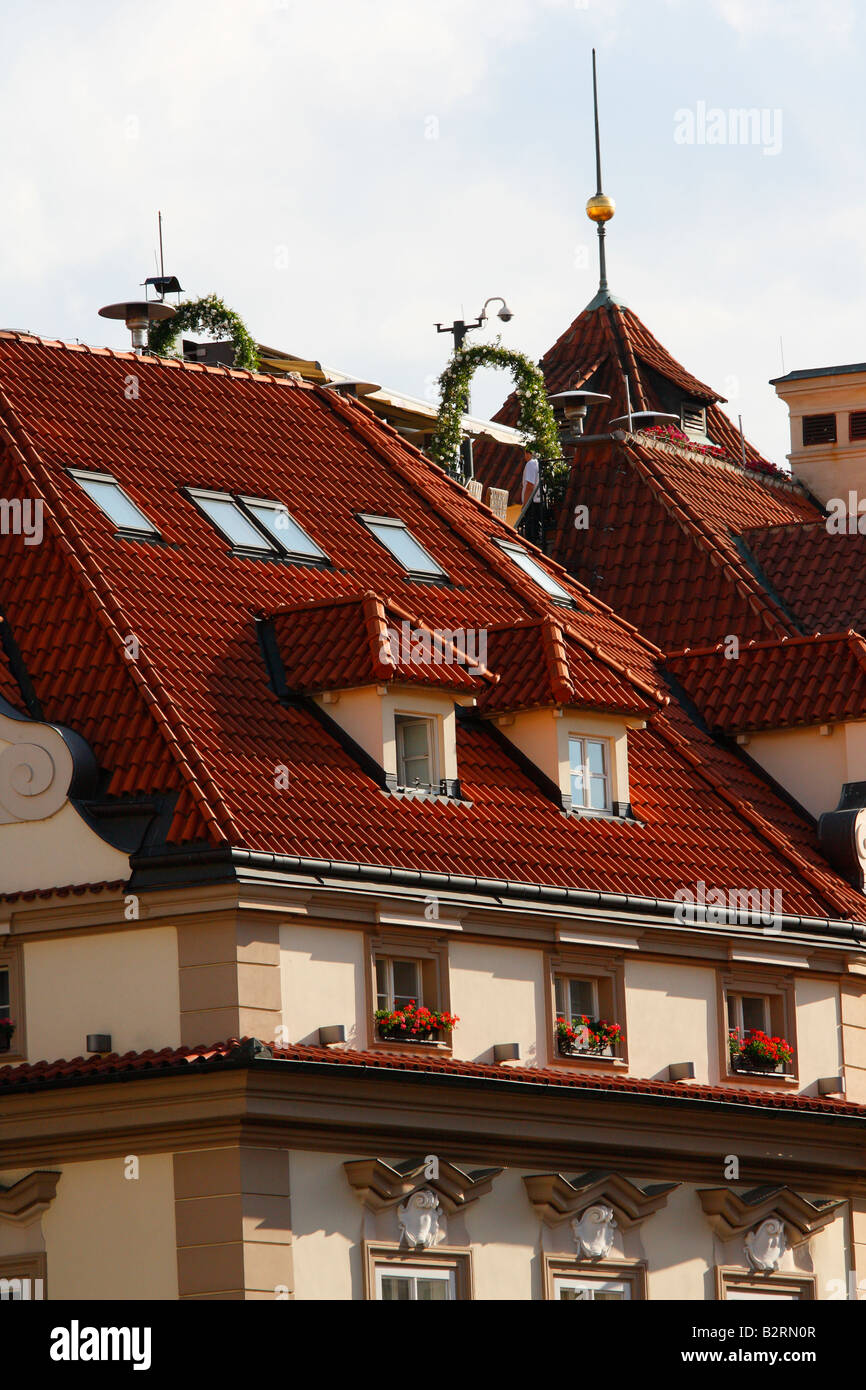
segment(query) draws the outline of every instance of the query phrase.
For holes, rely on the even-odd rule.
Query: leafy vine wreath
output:
[[[514,379],[519,408],[518,426],[528,447],[538,458],[542,482],[549,498],[561,496],[568,476],[568,466],[562,455],[559,437],[542,372],[526,355],[503,346],[498,339],[490,344],[476,344],[456,350],[438,381],[441,392],[436,431],[429,446],[430,455],[449,473],[456,476],[462,432],[462,418],[468,411],[471,379],[477,368],[483,366],[504,367],[510,369]]]
[[[149,346],[152,353],[161,356],[177,355],[174,351],[177,338],[184,331],[206,331],[216,334],[227,334],[234,345],[234,368],[257,371],[259,360],[256,344],[239,315],[229,308],[216,295],[212,294],[199,299],[180,303],[173,317],[149,324]]]

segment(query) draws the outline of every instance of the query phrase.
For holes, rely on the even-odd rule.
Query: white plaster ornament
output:
[[[761,1271],[776,1271],[787,1249],[787,1241],[783,1222],[777,1218],[768,1218],[753,1231],[746,1235],[744,1243],[748,1258],[754,1269]]]
[[[445,1236],[444,1224],[445,1220],[437,1194],[428,1187],[412,1193],[400,1207],[397,1213],[398,1223],[401,1229],[401,1238],[409,1247],[428,1249],[439,1243]]]
[[[614,1242],[614,1232],[617,1228],[612,1207],[602,1204],[596,1204],[586,1209],[580,1218],[574,1218],[571,1223],[579,1255],[597,1259],[607,1257]]]

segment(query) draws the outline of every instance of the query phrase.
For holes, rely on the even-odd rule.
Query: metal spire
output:
[[[596,193],[588,201],[586,207],[587,215],[596,225],[599,242],[599,266],[600,276],[598,293],[593,303],[602,302],[610,297],[606,269],[605,244],[605,223],[611,219],[615,212],[615,202],[603,192],[602,182],[596,64],[596,50],[592,49],[593,100],[597,185]]]

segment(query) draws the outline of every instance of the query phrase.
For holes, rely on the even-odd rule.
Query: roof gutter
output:
[[[705,906],[655,898],[387,866],[309,858],[235,848],[133,856],[131,861],[134,871],[131,887],[153,888],[173,886],[179,879],[163,871],[200,865],[225,866],[227,873],[218,876],[225,882],[235,866],[277,872],[421,889],[436,893],[465,893],[560,907],[586,908],[667,917],[679,925],[763,925],[761,915],[732,908],[712,907],[713,919],[708,920]],[[854,946],[866,945],[866,922],[773,913],[773,923],[783,931],[821,933],[848,941]],[[715,921],[717,913],[723,920]]]

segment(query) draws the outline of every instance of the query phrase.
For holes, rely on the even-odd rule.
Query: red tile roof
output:
[[[474,658],[466,642],[461,650],[458,634],[431,631],[420,621],[369,591],[363,594],[284,606],[271,614],[288,687],[295,692],[312,692],[391,682],[416,684],[478,693],[494,679]]]
[[[618,676],[615,663],[600,661],[592,645],[582,645],[567,635],[555,617],[549,615],[541,620],[529,620],[519,624],[491,627],[488,631],[488,665],[499,674],[499,680],[485,691],[479,701],[479,708],[485,713],[545,706],[572,706],[637,714],[652,713],[669,699],[656,685],[647,685],[645,679],[627,668],[621,668]]]
[[[743,529],[742,537],[756,569],[768,588],[774,592],[796,620],[802,631],[809,633],[847,630],[851,627],[866,633],[866,535],[832,534],[823,519]]]
[[[571,480],[557,512],[550,548],[552,556],[663,650],[709,645],[735,633],[741,642],[800,633],[791,585],[768,583],[739,537],[746,530],[815,522],[820,513],[807,493],[745,442],[746,467],[742,467],[740,433],[716,403],[720,397],[690,375],[660,346],[633,312],[611,304],[583,312],[541,360],[550,392],[580,385],[610,394],[612,400],[588,408],[584,436],[609,435],[610,420],[627,413],[622,371],[628,370],[632,409],[667,409],[684,394],[706,405],[708,435],[725,453],[723,460],[695,445],[671,442],[642,431],[617,442],[610,438],[573,447]],[[482,440],[475,447],[476,474],[484,483],[508,488],[517,502],[523,463],[521,451]],[[517,423],[517,399],[512,395],[495,417],[509,424]],[[577,529],[575,522],[577,506],[589,508],[589,527]],[[852,625],[839,614],[829,625],[835,632]]]
[[[758,1110],[788,1110],[830,1117],[866,1120],[866,1106],[852,1102],[779,1090],[760,1090],[742,1086],[666,1081],[596,1072],[572,1072],[559,1068],[513,1067],[464,1061],[425,1053],[372,1052],[301,1045],[270,1048],[255,1039],[245,1038],[207,1045],[84,1057],[50,1062],[26,1063],[0,1067],[0,1090],[13,1092],[67,1084],[104,1081],[122,1077],[191,1074],[227,1065],[248,1066],[283,1064],[316,1064],[414,1076],[419,1075],[533,1086],[574,1091],[605,1092],[614,1095],[667,1099],[675,1103],[698,1102],[745,1106]]]
[[[811,638],[805,637],[747,644],[732,658],[722,644],[668,655],[665,668],[677,679],[711,728],[727,734],[749,730],[765,730],[866,718],[866,640],[851,632]]]
[[[862,899],[819,856],[815,834],[735,756],[714,746],[674,702],[629,738],[631,799],[639,825],[564,815],[479,719],[459,721],[458,761],[463,800],[427,802],[388,795],[304,707],[281,704],[271,689],[256,630],[256,617],[316,600],[331,604],[370,590],[395,610],[407,606],[431,628],[514,626],[552,616],[563,632],[575,678],[598,684],[603,666],[641,700],[660,684],[657,649],[539,552],[536,556],[576,598],[573,611],[556,607],[495,543],[508,529],[361,405],[327,391],[221,369],[178,364],[0,334],[0,495],[39,495],[45,498],[45,537],[39,547],[1,536],[0,601],[47,719],[69,725],[88,739],[109,778],[109,793],[177,793],[169,845],[219,844],[278,854],[665,898],[691,882],[781,889],[786,911],[807,917],[863,916]],[[277,563],[237,555],[180,490],[192,485],[280,500],[333,561],[329,569]],[[355,518],[359,512],[382,512],[383,500],[443,565],[449,584],[411,585],[401,567]],[[110,471],[159,530],[163,544],[123,539],[66,470],[71,465]],[[273,766],[289,763],[292,793],[274,791]],[[138,638],[138,660],[128,660],[125,638]],[[130,374],[139,380],[137,400],[124,393]]]

